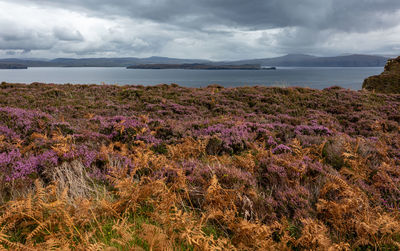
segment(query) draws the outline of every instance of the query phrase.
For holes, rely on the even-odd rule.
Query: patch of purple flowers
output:
[[[277,154],[288,153],[292,152],[291,148],[285,145],[281,144],[279,145],[273,149],[272,148],[272,153]]]
[[[317,125],[313,124],[315,125],[302,125],[296,126],[295,130],[295,134],[298,135],[315,135],[328,136],[333,135],[333,132],[328,128],[321,125]]]
[[[35,124],[40,120],[52,120],[51,116],[47,114],[42,112],[9,107],[0,107],[0,122],[15,130],[19,130],[24,133],[26,133],[34,129],[38,129]]]
[[[0,135],[4,135],[7,138],[16,139],[20,137],[11,129],[6,126],[4,126],[0,125]]]
[[[222,146],[225,151],[230,152],[237,150],[241,150],[245,149],[248,143],[255,138],[255,135],[251,133],[250,129],[245,125],[241,124],[237,125],[228,126],[224,124],[216,124],[200,130],[194,132],[194,136],[217,136],[222,142]]]
[[[0,168],[5,176],[3,176],[5,181],[8,182],[19,179],[26,179],[30,174],[39,172],[39,168],[50,168],[58,165],[58,156],[54,151],[50,150],[38,155],[23,156],[18,149],[14,149],[13,151],[0,153]]]
[[[74,149],[64,154],[62,157],[64,160],[71,161],[77,159],[81,159],[85,167],[91,167],[92,163],[94,163],[98,155],[98,152],[94,150],[90,150],[87,146],[83,145],[79,145],[81,146],[78,146]]]

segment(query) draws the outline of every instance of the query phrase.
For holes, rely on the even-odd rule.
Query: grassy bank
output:
[[[259,87],[225,88],[214,86],[198,89],[185,88],[176,85],[142,86],[55,85],[35,84],[27,85],[2,83],[0,87],[0,213],[0,241],[4,248],[37,249],[61,248],[103,250],[126,249],[149,250],[233,250],[318,249],[322,250],[375,249],[397,250],[400,245],[400,95],[378,94],[361,91],[357,92],[336,87],[320,90],[297,88],[277,88]]]

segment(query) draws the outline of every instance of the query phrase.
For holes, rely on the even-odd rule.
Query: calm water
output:
[[[322,67],[280,67],[276,70],[264,70],[260,71],[254,70],[148,70],[98,67],[94,68],[63,68],[59,67],[45,68],[30,68],[26,70],[0,70],[0,81],[19,83],[44,82],[45,83],[70,83],[93,84],[99,84],[103,83],[124,85],[129,84],[152,85],[163,83],[176,83],[183,86],[192,87],[199,87],[206,86],[210,84],[218,84],[227,87],[259,85],[270,86],[297,86],[321,89],[335,85],[356,90],[361,89],[362,83],[365,78],[369,76],[379,74],[383,71],[383,67],[334,67],[330,68]]]

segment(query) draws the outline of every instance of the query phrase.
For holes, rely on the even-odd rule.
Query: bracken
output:
[[[177,85],[141,86],[14,84],[3,83],[0,92],[0,245],[6,249],[37,250],[321,250],[399,250],[400,244],[400,95],[347,90],[337,87],[320,90],[293,88],[246,87],[234,88],[185,88]]]

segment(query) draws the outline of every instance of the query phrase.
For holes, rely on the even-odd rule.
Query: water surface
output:
[[[361,89],[363,80],[368,76],[380,74],[383,70],[383,67],[280,67],[276,70],[184,70],[180,69],[158,70],[127,69],[120,67],[113,68],[101,67],[95,67],[91,68],[85,67],[70,68],[64,67],[38,67],[25,70],[0,70],[0,81],[16,83],[28,83],[37,82],[50,83],[99,84],[104,83],[108,84],[131,85],[129,84],[142,85],[156,85],[162,83],[176,83],[183,86],[192,87],[201,87],[213,84],[218,84],[225,87],[248,86],[258,85],[263,86],[294,86],[307,87],[321,89],[335,85],[351,89],[357,90]]]

